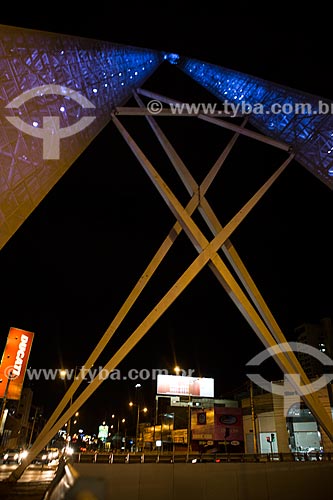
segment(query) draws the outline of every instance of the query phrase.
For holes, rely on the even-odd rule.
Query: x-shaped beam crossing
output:
[[[112,372],[207,264],[217,279],[265,347],[274,349],[276,361],[284,374],[297,373],[302,384],[306,385],[310,383],[294,353],[280,349],[279,345],[287,342],[281,330],[229,238],[236,229],[294,158],[294,154],[287,145],[269,138],[246,128],[246,117],[241,125],[236,125],[222,119],[198,114],[196,117],[234,132],[233,136],[199,186],[159,126],[155,118],[148,112],[139,94],[170,104],[174,100],[140,89],[133,94],[139,108],[117,108],[112,115],[113,122],[157,190],[177,220],[153,258],[96,346],[34,443],[27,458],[9,477],[9,481],[16,481],[39,452],[54,436],[58,431],[87,400],[104,380],[97,375],[74,401],[73,397],[88,370],[93,366],[167,254],[179,234],[183,230],[197,251],[198,255],[163,297],[105,365],[103,372],[108,373]],[[208,202],[205,195],[241,134],[286,151],[287,157],[276,171],[259,189],[229,222],[223,227]],[[145,117],[191,197],[185,208],[182,205],[120,121],[119,115],[136,115]],[[332,420],[320,403],[315,393],[301,396],[304,401],[331,440],[333,440],[333,429]],[[212,239],[208,241],[191,216],[197,208],[212,233]],[[228,260],[240,282],[240,285],[219,254],[220,249]],[[66,407],[71,400],[71,406],[65,411]]]

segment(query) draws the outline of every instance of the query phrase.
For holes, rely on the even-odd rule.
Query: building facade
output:
[[[247,453],[288,453],[333,452],[333,445],[331,441],[315,419],[308,408],[302,402],[298,405],[290,406],[287,416],[285,416],[284,405],[284,398],[279,395],[264,392],[254,395],[252,402],[250,397],[242,399],[241,403],[243,415],[243,420],[245,451]],[[316,393],[327,413],[332,414],[329,394],[332,390],[331,383]]]

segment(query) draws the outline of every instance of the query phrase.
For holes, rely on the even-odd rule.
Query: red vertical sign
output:
[[[0,398],[4,397],[7,387],[7,399],[19,400],[23,385],[26,370],[32,344],[34,333],[11,327],[8,336],[0,367]]]

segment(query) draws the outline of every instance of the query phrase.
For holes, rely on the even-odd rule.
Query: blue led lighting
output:
[[[45,85],[54,84],[77,90],[95,105],[97,114],[96,129],[99,125],[98,118],[103,116],[105,121],[110,121],[110,113],[116,106],[123,105],[132,95],[132,90],[141,86],[163,61],[162,53],[150,49],[140,48],[102,41],[5,26],[0,26],[1,40],[6,40],[6,44],[0,43],[0,70],[3,75],[9,73],[15,75],[12,81],[7,82],[9,88],[8,95],[16,96],[42,83]],[[69,126],[77,116],[77,110],[71,101],[66,108],[67,117],[61,126]],[[53,105],[58,107],[53,109],[49,98],[45,103],[45,111],[41,101],[39,110],[46,115],[56,116],[59,109],[59,101]]]
[[[24,132],[11,121],[5,118],[1,119],[0,149],[0,249],[4,245],[56,182],[85,149],[88,145],[111,120],[113,110],[118,106],[122,106],[132,97],[134,89],[141,87],[163,61],[162,53],[153,50],[58,34],[0,25],[0,90],[2,111],[12,100],[45,85],[45,92],[28,99],[17,108],[5,110],[7,115],[20,117],[22,123],[36,130],[35,134]],[[55,134],[58,142],[55,150],[48,143],[44,150],[45,141],[41,133],[45,117],[56,117],[59,123],[59,129],[72,131],[65,137]],[[88,123],[90,123],[77,133],[74,125]],[[52,89],[64,88],[64,94],[53,93]],[[76,98],[71,98],[70,90]]]
[[[330,139],[332,133],[333,123],[332,115],[329,111],[333,109],[333,103],[328,100],[255,77],[232,70],[200,61],[186,58],[182,58],[177,64],[182,70],[224,103],[239,105],[238,109],[246,114],[251,110],[249,117],[249,122],[264,134],[291,145],[296,154],[296,159],[311,172],[332,189],[333,153],[333,145]]]
[[[178,64],[179,60],[180,60],[180,56],[178,54],[172,53],[168,53],[164,54],[163,58],[169,62],[169,63],[174,64]]]

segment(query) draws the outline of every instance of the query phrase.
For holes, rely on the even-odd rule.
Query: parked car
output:
[[[20,448],[17,448],[13,449],[6,449],[3,455],[3,464],[7,464],[14,463],[20,464],[23,458],[24,459],[27,455],[27,451]]]

